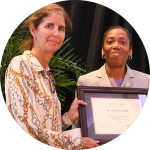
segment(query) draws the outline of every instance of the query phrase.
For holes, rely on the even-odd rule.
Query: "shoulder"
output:
[[[86,74],[79,77],[80,78],[86,79],[90,77],[100,77],[104,74],[106,74],[105,65],[105,63],[101,68]]]
[[[31,56],[31,52],[29,50],[25,50],[27,51],[24,51],[24,53],[14,57],[14,59],[13,57],[10,63],[23,62],[21,61],[27,62]]]
[[[98,77],[101,71],[101,67],[100,69],[93,71],[84,75],[80,76],[78,80],[82,80],[84,81],[87,80],[85,81],[90,80],[94,80],[94,78]]]
[[[131,69],[133,73],[136,78],[139,78],[143,80],[143,79],[147,79],[150,80],[150,75],[136,70]]]
[[[80,76],[80,78],[89,78],[91,75],[92,77],[97,75],[99,71],[100,70],[96,70],[94,71],[93,71],[84,75]]]
[[[140,77],[144,77],[149,78],[150,76],[150,75],[136,70],[132,69],[126,64],[127,70],[127,74],[131,77],[135,78]]]
[[[149,87],[150,79],[150,75],[139,71],[135,70],[129,68],[127,72],[127,74],[128,78],[126,78],[128,82],[130,80],[132,83],[132,87],[135,88],[148,88]]]
[[[140,77],[150,78],[150,75],[136,70],[132,69],[127,65],[126,64],[127,68],[127,72],[130,76],[131,77],[137,77],[135,78]]]
[[[16,56],[13,58],[12,59],[10,63],[20,62],[21,61],[25,60],[25,58],[23,54],[21,55]]]
[[[99,79],[101,72],[101,68],[97,70],[96,70],[81,76],[78,78],[77,86],[89,86],[93,85],[93,86],[97,85],[97,83]]]
[[[28,62],[26,55],[22,55],[24,54],[16,56],[10,61],[10,64],[8,66],[8,71],[10,68],[15,71],[20,72],[21,67],[22,68],[26,68],[24,67],[27,66],[29,67],[30,65],[29,60]]]

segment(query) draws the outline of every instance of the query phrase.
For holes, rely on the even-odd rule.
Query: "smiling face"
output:
[[[33,42],[33,46],[36,50],[40,50],[45,53],[53,53],[60,48],[64,40],[65,36],[65,20],[63,15],[53,12],[52,11],[49,15],[43,18],[41,23],[40,23],[36,29],[35,28],[33,24],[31,25],[30,26],[30,31],[33,36],[34,37],[35,37]]]
[[[123,30],[119,28],[115,28],[117,29],[113,29],[108,32],[104,41],[104,46],[102,48],[102,55],[104,55],[105,56],[106,64],[111,67],[121,67],[125,66],[125,64],[129,56],[132,56],[132,48],[130,48],[130,41],[126,32]]]

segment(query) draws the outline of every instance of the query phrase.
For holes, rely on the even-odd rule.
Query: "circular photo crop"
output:
[[[115,11],[101,4],[95,2],[85,1],[59,1],[44,6],[30,14],[16,27],[8,40],[3,53],[1,61],[1,88],[4,102],[13,118],[21,128],[32,137],[48,146],[57,148],[70,150],[75,149],[77,150],[94,148],[103,146],[120,138],[124,133],[133,123],[139,115],[143,108],[147,98],[149,88],[150,76],[149,61],[145,47],[138,33],[130,23],[122,16]],[[12,143],[17,146],[17,140]],[[143,130],[139,126],[138,131]],[[23,144],[27,144],[25,138]],[[11,122],[8,127],[11,128]]]

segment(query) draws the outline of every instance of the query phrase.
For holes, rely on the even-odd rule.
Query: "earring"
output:
[[[105,57],[106,56],[102,55],[102,59],[105,59]]]
[[[129,60],[132,60],[132,56],[129,56]]]
[[[36,37],[34,36],[33,36],[34,38]]]

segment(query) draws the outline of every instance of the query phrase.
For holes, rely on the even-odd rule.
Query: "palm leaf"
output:
[[[66,100],[66,93],[64,89],[71,92],[72,93],[74,93],[76,88],[76,82],[78,78],[78,76],[86,73],[85,64],[85,62],[82,62],[82,59],[77,59],[80,57],[74,53],[73,54],[74,48],[72,48],[69,50],[70,42],[71,38],[69,38],[65,40],[61,47],[53,56],[49,64],[49,66],[51,69],[51,70],[53,73],[55,81],[57,94],[63,106]],[[29,34],[29,32],[27,28],[21,25],[20,25],[13,33],[8,41],[3,54],[1,64],[0,72],[1,86],[3,94],[5,93],[4,87],[5,83],[4,84],[5,76],[5,72],[12,58],[16,56],[21,54],[20,49],[21,44],[25,41]]]

